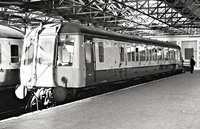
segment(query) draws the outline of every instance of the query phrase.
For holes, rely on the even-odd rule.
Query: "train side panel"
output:
[[[0,86],[12,86],[16,85],[20,83],[20,76],[19,78],[20,73],[19,69],[20,65],[20,61],[22,46],[22,39],[15,39],[1,38],[0,41]]]
[[[168,59],[164,59],[164,57],[170,56],[168,55],[163,55],[162,59],[158,60],[159,56],[155,56],[151,57],[152,59],[147,60],[147,57],[142,57],[142,50],[146,50],[147,46],[143,47],[141,46],[146,44],[132,44],[128,42],[121,42],[117,41],[98,38],[94,38],[93,41],[95,45],[94,52],[92,53],[94,57],[95,61],[94,65],[96,66],[94,68],[95,74],[93,75],[94,79],[92,80],[87,80],[87,78],[91,76],[92,75],[88,74],[87,69],[86,68],[86,86],[94,85],[103,83],[112,82],[129,79],[139,77],[150,75],[178,70],[178,69],[181,70],[181,66],[180,59],[174,57],[170,60]],[[129,47],[134,45],[134,49],[138,49],[138,53],[136,50],[134,55],[129,61],[127,45]],[[135,61],[132,61],[132,59],[133,57]],[[86,66],[87,68],[87,63]]]

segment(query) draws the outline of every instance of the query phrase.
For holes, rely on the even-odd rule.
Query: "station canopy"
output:
[[[115,31],[123,33],[134,34],[142,36],[155,35],[196,35],[200,34],[200,0],[0,0],[0,24],[12,26],[22,29],[27,28],[33,28],[37,26],[41,23],[64,22],[77,22],[81,24],[85,24]]]

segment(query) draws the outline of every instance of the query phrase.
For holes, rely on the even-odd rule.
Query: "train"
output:
[[[15,88],[16,85],[20,84],[20,72],[19,67],[20,69],[21,55],[22,47],[23,45],[24,33],[18,29],[11,27],[3,25],[0,25],[0,91],[3,91],[7,89],[14,88]]]
[[[39,26],[26,35],[24,40],[24,44],[22,52],[20,72],[21,84],[16,87],[15,93],[18,98],[23,99],[27,97],[30,92],[33,95],[29,95],[30,99],[29,103],[27,104],[29,108],[39,108],[40,102],[44,105],[50,105],[53,103],[57,103],[65,101],[70,96],[74,96],[80,91],[113,83],[129,80],[140,77],[158,75],[162,73],[181,73],[183,69],[181,58],[181,50],[179,46],[173,43],[160,41],[133,35],[128,35],[104,29],[70,22],[64,23],[53,23]]]

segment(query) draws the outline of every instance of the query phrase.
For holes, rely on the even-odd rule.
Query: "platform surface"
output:
[[[6,120],[0,121],[0,129],[200,129],[200,71],[195,71],[194,74],[190,74],[189,72],[182,74],[151,82],[134,87],[118,91],[104,95],[102,95],[71,103],[45,110],[27,114],[18,117],[12,118]]]

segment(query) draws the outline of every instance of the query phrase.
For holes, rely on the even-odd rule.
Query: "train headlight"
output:
[[[23,86],[25,85],[20,85],[20,84],[16,86],[15,91],[15,95],[20,99],[24,99],[26,97],[27,93],[27,87]]]

